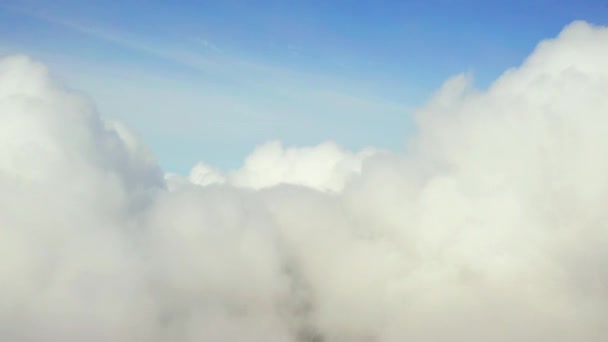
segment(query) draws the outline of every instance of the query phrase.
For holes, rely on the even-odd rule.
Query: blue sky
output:
[[[24,53],[48,64],[60,79],[93,99],[102,114],[123,120],[139,134],[151,148],[165,170],[184,173],[200,159],[226,169],[236,167],[255,146],[268,140],[278,139],[287,144],[306,145],[332,140],[354,150],[369,145],[400,151],[411,129],[410,114],[449,77],[462,72],[473,72],[478,86],[484,87],[508,68],[519,64],[540,40],[554,36],[571,21],[581,19],[596,24],[608,24],[608,1],[587,0],[469,1],[432,0],[422,1],[336,1],[326,0],[196,1],[4,0],[0,6],[0,55]]]

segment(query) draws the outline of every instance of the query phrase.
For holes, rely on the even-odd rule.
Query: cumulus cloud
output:
[[[238,171],[224,172],[202,163],[195,167],[187,180],[174,175],[164,177],[145,146],[123,125],[100,117],[86,100],[58,85],[43,66],[19,55],[0,62],[0,340],[197,341],[605,341],[608,337],[608,235],[607,222],[608,182],[608,29],[575,21],[556,38],[542,42],[522,65],[506,72],[486,90],[475,89],[468,74],[449,79],[430,102],[416,114],[418,128],[404,156],[368,149],[354,154],[330,142],[309,148],[286,148],[275,141],[257,148]]]
[[[210,166],[203,162],[199,162],[191,171],[187,180],[193,184],[204,186],[222,184],[229,184],[233,186],[258,190],[284,184],[298,185],[326,192],[337,192],[343,189],[344,185],[354,176],[360,173],[362,162],[367,158],[381,152],[377,149],[367,148],[357,153],[350,152],[332,142],[326,142],[313,147],[300,148],[296,147],[285,148],[279,141],[272,141],[257,147],[246,159],[242,168],[226,173]],[[184,184],[185,180],[170,174],[167,179],[175,185]]]

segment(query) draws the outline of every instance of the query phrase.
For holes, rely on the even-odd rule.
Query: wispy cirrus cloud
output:
[[[146,65],[137,58],[87,58],[68,53],[63,55],[61,48],[43,51],[34,46],[26,46],[12,52],[27,52],[46,61],[68,82],[91,96],[103,112],[138,127],[170,170],[185,172],[192,166],[191,161],[204,158],[221,165],[235,165],[224,161],[225,157],[215,155],[211,146],[221,146],[227,150],[236,144],[240,155],[234,161],[240,160],[252,145],[276,139],[295,144],[316,144],[329,139],[334,139],[350,148],[360,148],[362,133],[382,147],[401,148],[401,138],[408,128],[408,114],[413,106],[400,100],[386,98],[374,86],[363,81],[334,76],[331,72],[314,72],[268,62],[262,63],[220,47],[200,35],[189,38],[187,31],[174,40],[134,32],[51,11],[44,8],[13,7],[3,6],[6,11],[78,34],[91,41],[109,44],[118,50],[130,51],[162,61],[161,65]],[[175,141],[187,135],[191,145],[201,146],[196,150],[182,152],[185,156],[175,156],[163,141]],[[171,66],[178,67],[186,72],[172,73]],[[104,55],[113,53],[100,48]],[[61,46],[62,42],[59,36],[56,46]],[[396,134],[386,134],[389,130]]]

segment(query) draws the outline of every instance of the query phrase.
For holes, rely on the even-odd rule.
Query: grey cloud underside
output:
[[[449,79],[428,104],[416,113],[417,135],[409,140],[408,154],[400,155],[371,148],[352,153],[330,142],[307,148],[285,147],[274,141],[257,148],[238,171],[225,173],[201,162],[188,177],[164,176],[150,152],[123,124],[98,116],[91,104],[54,82],[45,67],[21,55],[0,60],[0,340],[15,341],[558,341],[606,341],[608,337],[608,209],[608,29],[577,22],[567,27],[557,38],[543,42],[521,66],[505,72],[488,90],[474,90],[466,74]]]

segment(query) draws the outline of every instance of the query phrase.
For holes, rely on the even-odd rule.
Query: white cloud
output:
[[[349,179],[360,173],[362,164],[365,159],[379,152],[374,149],[369,148],[357,153],[352,153],[331,142],[325,142],[314,147],[302,148],[284,148],[280,142],[272,141],[259,146],[246,160],[241,169],[227,173],[200,162],[192,169],[188,178],[191,183],[204,186],[228,183],[238,187],[249,188],[257,190],[283,184],[289,184],[309,187],[321,191],[337,192],[342,190]],[[174,177],[169,177],[176,182],[184,181]]]
[[[568,26],[556,39],[544,42],[521,67],[508,71],[487,90],[473,89],[469,77],[459,76],[447,82],[431,102],[417,113],[418,129],[407,155],[351,153],[329,142],[312,148],[283,148],[278,142],[261,146],[232,174],[208,166],[196,167],[190,179],[206,186],[165,184],[149,153],[123,126],[98,117],[88,102],[56,85],[43,66],[19,56],[0,61],[0,331],[1,340],[198,341],[370,341],[605,341],[608,312],[606,208],[608,189],[608,30],[579,22]]]

